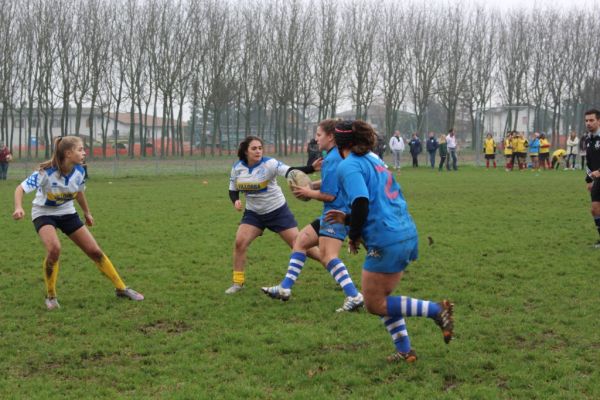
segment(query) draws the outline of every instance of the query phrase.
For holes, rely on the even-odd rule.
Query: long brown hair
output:
[[[66,152],[73,149],[77,145],[82,143],[81,138],[76,136],[61,136],[54,139],[53,147],[54,151],[51,159],[40,163],[39,167],[40,171],[45,169],[52,168],[59,170],[65,159]]]
[[[264,144],[261,138],[254,136],[248,136],[239,144],[238,149],[238,159],[243,161],[247,163],[248,161],[246,153],[248,151],[249,145],[251,142],[255,140],[260,142],[263,147],[265,145]]]
[[[372,126],[367,122],[360,120],[350,120],[339,122],[336,126],[336,141],[339,149],[348,148],[357,155],[362,156],[373,150],[376,143],[376,134]]]

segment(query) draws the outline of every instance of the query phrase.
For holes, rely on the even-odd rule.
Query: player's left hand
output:
[[[345,223],[346,213],[343,212],[338,210],[330,210],[326,213],[325,218],[325,220],[330,223],[338,223],[343,224]]]
[[[320,157],[312,163],[312,167],[316,170],[314,171],[320,171],[322,166],[323,160],[323,159],[324,158]]]
[[[92,217],[91,213],[86,213],[84,214],[85,220],[85,224],[88,226],[93,226],[94,222],[93,215]]]
[[[292,191],[295,197],[301,199],[305,199],[309,198],[309,194],[311,190],[309,187],[302,187],[294,185],[292,185]]]

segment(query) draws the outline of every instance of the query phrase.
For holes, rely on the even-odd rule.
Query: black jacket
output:
[[[422,151],[422,146],[421,141],[417,138],[413,138],[408,144],[410,148],[410,153],[413,155],[417,155],[421,153]]]
[[[431,137],[427,139],[426,147],[427,151],[431,153],[436,152],[437,148],[439,147],[437,139],[435,137]]]
[[[595,171],[600,170],[600,130],[592,135],[587,143],[586,154],[586,164],[590,171]],[[592,182],[592,178],[586,175],[586,182]]]

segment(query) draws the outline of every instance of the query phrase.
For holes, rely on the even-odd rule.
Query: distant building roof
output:
[[[131,117],[131,113],[110,113],[109,118],[114,120],[116,114],[116,120],[121,123],[127,125],[132,125]],[[154,125],[161,127],[163,126],[163,119],[159,117],[155,117],[155,118],[151,115],[145,115],[144,121],[144,125],[148,126],[152,126],[154,120]],[[140,117],[138,113],[133,113],[133,125],[140,125]],[[182,124],[184,127],[188,126],[187,122],[183,120]],[[170,120],[168,123],[171,124]]]

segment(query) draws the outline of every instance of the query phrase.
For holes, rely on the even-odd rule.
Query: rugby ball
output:
[[[293,170],[288,173],[286,178],[291,191],[293,190],[293,186],[306,187],[310,188],[311,184],[311,180],[308,175],[303,172],[299,170]],[[311,199],[302,197],[294,196],[303,201],[308,201]]]

